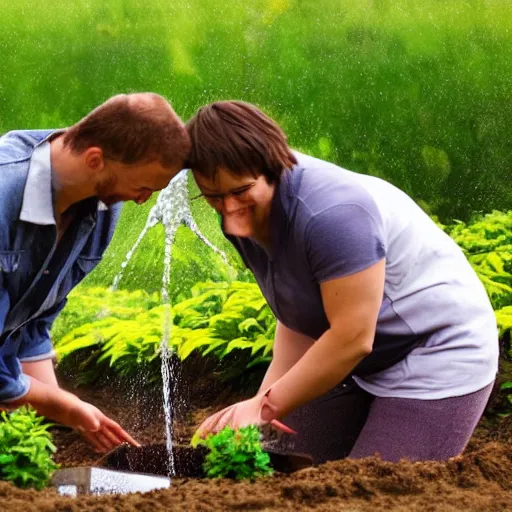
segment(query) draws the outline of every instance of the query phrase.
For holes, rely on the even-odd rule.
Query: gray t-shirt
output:
[[[485,291],[460,249],[406,194],[383,180],[351,172],[321,160],[295,153],[299,163],[291,171],[286,169],[274,195],[270,217],[272,255],[251,239],[228,236],[254,275],[276,317],[286,326],[316,340],[330,327],[322,303],[319,283],[361,271],[386,257],[385,289],[376,329],[373,352],[354,369],[354,377],[360,386],[375,395],[430,399],[461,395],[480,389],[494,380],[497,369],[498,350],[496,320]]]

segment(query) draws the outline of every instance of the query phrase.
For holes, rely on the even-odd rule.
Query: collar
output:
[[[52,180],[50,154],[50,144],[47,137],[34,148],[30,161],[28,173],[23,195],[23,201],[20,216],[20,220],[40,225],[56,225],[54,214],[52,186]]]
[[[19,220],[39,225],[56,225],[53,202],[52,175],[49,138],[54,138],[55,134],[63,132],[65,130],[56,130],[43,140],[34,148],[31,159],[23,196],[23,200]],[[98,200],[97,205],[97,211],[105,211],[109,209],[103,202]]]

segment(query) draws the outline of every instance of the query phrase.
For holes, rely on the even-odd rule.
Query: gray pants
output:
[[[297,431],[297,436],[283,435],[278,442],[277,448],[311,454],[317,463],[349,457],[358,458],[380,454],[383,460],[397,461],[404,457],[413,460],[446,460],[461,453],[466,446],[484,410],[492,390],[493,384],[471,394],[434,400],[376,397],[362,390],[352,379],[348,379],[325,395],[301,407],[285,418],[283,422]]]

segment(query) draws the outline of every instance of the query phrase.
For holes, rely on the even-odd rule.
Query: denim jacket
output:
[[[120,204],[107,208],[95,198],[84,201],[74,222],[73,236],[69,236],[65,252],[60,243],[57,251],[57,231],[53,208],[52,177],[50,159],[50,145],[47,139],[56,132],[52,130],[36,131],[12,131],[0,137],[0,402],[7,402],[25,395],[29,388],[29,380],[22,372],[21,361],[35,361],[53,357],[53,349],[49,334],[52,323],[65,304],[67,295],[99,262],[112,237],[121,209]],[[55,256],[60,250],[61,256],[56,261]]]

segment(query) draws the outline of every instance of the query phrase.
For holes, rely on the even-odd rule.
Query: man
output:
[[[62,130],[12,131],[0,138],[0,408],[11,408],[30,403],[40,414],[58,422],[80,430],[97,451],[107,451],[125,441],[137,446],[136,441],[117,424],[92,405],[59,388],[53,366],[53,352],[49,332],[53,321],[65,304],[67,295],[99,262],[112,237],[121,207],[117,202],[132,200],[141,205],[156,191],[163,189],[183,166],[190,144],[182,122],[165,99],[155,94],[140,93],[114,96],[70,128]]]

